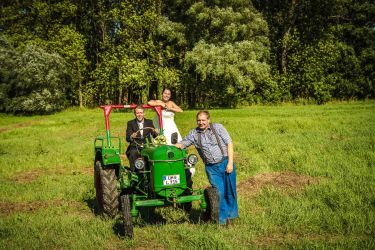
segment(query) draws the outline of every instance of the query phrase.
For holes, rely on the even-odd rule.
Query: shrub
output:
[[[0,79],[1,83],[0,94],[2,101],[0,104],[0,111],[11,113],[34,114],[46,114],[58,111],[64,108],[66,100],[65,95],[65,89],[69,79],[66,64],[63,58],[56,54],[51,54],[34,45],[28,45],[20,52],[15,52],[13,48],[7,43],[1,43],[0,70]]]

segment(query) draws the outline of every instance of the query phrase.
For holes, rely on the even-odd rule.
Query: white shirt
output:
[[[139,129],[143,129],[144,126],[142,125],[144,125],[142,120],[142,122],[137,121],[137,122]],[[140,133],[141,137],[143,137],[143,130],[141,130]]]

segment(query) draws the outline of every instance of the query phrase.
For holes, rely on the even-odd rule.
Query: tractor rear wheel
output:
[[[130,196],[126,194],[121,196],[121,213],[123,218],[123,222],[124,236],[129,238],[133,238],[134,235],[133,230],[133,225],[131,213],[131,205],[129,197]]]
[[[94,182],[96,193],[96,198],[98,206],[98,211],[99,213],[109,217],[113,217],[118,214],[119,202],[119,194],[117,188],[117,179],[115,169],[111,168],[103,169],[101,160],[97,160],[95,164],[94,173]]]
[[[205,220],[210,221],[216,223],[218,223],[219,219],[219,197],[217,189],[213,187],[209,187],[204,190],[204,193],[207,205],[204,215]]]

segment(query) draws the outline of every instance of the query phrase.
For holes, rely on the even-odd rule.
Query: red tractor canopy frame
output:
[[[112,110],[113,109],[125,109],[127,108],[134,109],[138,106],[135,104],[131,104],[129,105],[101,105],[100,108],[104,110],[105,122],[106,134],[107,138],[108,146],[111,146],[110,133],[110,128],[109,117]],[[143,108],[148,109],[154,109],[156,112],[158,116],[159,125],[160,129],[160,134],[163,134],[162,112],[162,108],[163,107],[159,106],[142,105]]]

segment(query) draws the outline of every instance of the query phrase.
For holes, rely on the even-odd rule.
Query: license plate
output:
[[[180,175],[166,175],[164,176],[163,177],[163,185],[170,185],[179,184],[180,182]]]

